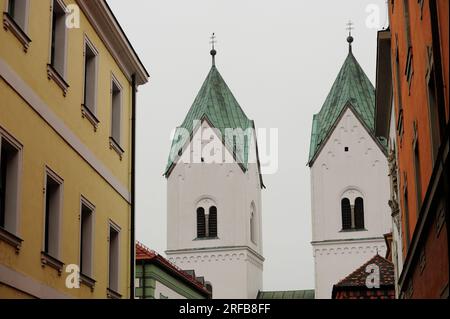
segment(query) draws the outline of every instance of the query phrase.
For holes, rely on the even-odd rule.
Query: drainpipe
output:
[[[135,188],[135,178],[136,156],[136,93],[137,89],[136,82],[136,76],[134,73],[132,76],[132,103],[131,132],[132,136],[131,141],[131,191],[130,198],[131,202],[130,231],[130,299],[134,299],[135,295],[135,253],[135,209],[136,203]]]

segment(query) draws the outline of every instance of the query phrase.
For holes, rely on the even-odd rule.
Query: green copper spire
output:
[[[374,87],[355,58],[352,52],[352,45],[353,39],[350,29],[350,34],[347,40],[349,43],[349,53],[319,113],[314,115],[313,119],[310,148],[309,159],[310,164],[315,157],[322,144],[331,132],[343,109],[348,105],[352,106],[356,114],[369,130],[369,133],[374,134],[375,93]]]
[[[179,136],[179,130],[185,129],[192,135],[195,129],[194,125],[194,121],[201,121],[206,118],[213,127],[220,130],[222,137],[226,138],[225,130],[229,128],[233,129],[240,128],[245,131],[249,128],[254,128],[254,122],[247,117],[217,69],[213,60],[213,64],[200,90],[183,122],[175,133],[175,137]],[[169,173],[174,163],[171,159],[175,158],[180,151],[179,145],[183,145],[188,141],[180,141],[175,138],[172,143],[168,163],[165,172],[166,177]],[[246,143],[243,145],[236,145],[238,154],[242,154],[243,158],[237,158],[245,170],[247,168],[249,151]],[[225,139],[224,143],[228,150],[233,150],[233,141],[229,141]]]

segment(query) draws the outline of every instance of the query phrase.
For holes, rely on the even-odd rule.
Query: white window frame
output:
[[[115,293],[119,293],[120,289],[120,269],[121,251],[120,247],[121,243],[121,229],[115,222],[110,219],[109,218],[108,225],[108,230],[107,228],[108,234],[108,252],[107,254],[108,258],[107,263],[108,267],[107,280],[107,287],[110,292]],[[117,264],[117,275],[116,273],[117,279],[117,287],[112,287],[110,286],[111,280],[110,276],[111,271],[110,258],[110,250],[111,242],[110,233],[111,229],[112,229],[118,233],[118,241]]]
[[[79,235],[80,233],[79,242],[79,258],[80,274],[93,278],[94,268],[94,260],[95,238],[95,206],[85,197],[81,194],[80,205],[80,228]],[[87,273],[84,268],[81,274],[82,267],[81,262],[81,257],[83,253],[81,249],[82,233],[82,227],[83,227],[82,223],[83,219],[82,218],[82,214],[83,206],[90,210],[91,218],[91,232],[90,236],[91,236],[89,259],[90,259],[89,266],[89,270]]]
[[[28,35],[30,4],[30,0],[20,0],[25,1],[25,5],[22,19],[24,20],[17,22],[17,19],[9,15],[9,5],[11,0],[5,0],[5,4],[3,16],[3,25],[4,29],[11,32],[19,41],[22,45],[25,53],[27,52],[31,42],[31,40]]]
[[[94,131],[96,131],[100,120],[97,119],[98,101],[98,85],[99,57],[99,53],[92,42],[85,33],[83,40],[83,73],[82,86],[83,90],[82,103],[82,117],[88,119],[94,127]],[[93,101],[93,105],[86,105],[86,72],[87,72],[86,68],[87,48],[93,53],[95,57],[94,76]]]
[[[21,1],[25,1],[25,5],[23,15],[23,21],[17,21],[13,16],[14,21],[21,29],[24,33],[27,33],[28,32],[29,22],[29,16],[30,0],[19,0]],[[5,0],[5,7],[4,11],[5,13],[9,13],[9,4],[11,0]],[[23,24],[23,25],[21,24],[22,22]]]
[[[67,77],[67,62],[68,56],[67,52],[68,42],[68,31],[64,21],[64,40],[62,57],[63,61],[62,70],[61,70],[52,62],[53,56],[52,48],[53,28],[53,14],[56,4],[66,13],[66,18],[68,13],[67,5],[61,0],[52,0],[51,8],[50,23],[49,51],[49,58],[47,68],[48,78],[53,80],[62,90],[65,97],[69,86],[66,81]]]
[[[56,259],[60,259],[60,255],[62,238],[62,225],[63,213],[64,191],[64,181],[57,173],[47,166],[45,167],[44,182],[44,188],[43,205],[44,209],[43,230],[42,247],[42,251],[49,256]],[[55,182],[59,184],[59,205],[58,212],[57,231],[56,238],[57,236],[56,250],[54,255],[49,252],[45,251],[45,238],[47,230],[45,224],[47,207],[46,206],[47,187],[48,177],[49,177]]]
[[[122,147],[123,133],[123,104],[124,106],[123,99],[124,101],[123,87],[120,83],[115,75],[111,72],[111,80],[110,95],[111,101],[110,105],[111,109],[111,119],[110,142],[110,148],[116,151],[122,160],[124,152]],[[114,121],[114,86],[119,90],[119,125],[118,123],[119,136],[117,140],[114,136],[114,132],[115,128]]]
[[[13,221],[10,226],[11,227],[6,227],[6,223],[5,226],[5,230],[10,233],[16,236],[19,236],[19,232],[21,205],[21,189],[23,165],[23,147],[21,143],[17,141],[14,137],[9,134],[0,126],[0,151],[1,153],[2,140],[4,140],[16,149],[18,153],[18,159],[16,176],[15,203],[13,212],[9,214],[14,215]],[[16,249],[20,249],[20,245],[17,245]],[[5,222],[7,213],[5,210]]]

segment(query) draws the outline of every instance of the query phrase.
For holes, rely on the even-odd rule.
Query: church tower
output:
[[[176,129],[173,139],[168,163],[165,173],[167,180],[167,258],[183,270],[194,270],[197,277],[204,277],[206,284],[212,290],[213,298],[256,298],[258,291],[262,289],[263,259],[262,252],[262,221],[261,190],[264,186],[261,177],[258,157],[254,122],[248,118],[234,97],[215,65],[216,52],[213,37],[212,66],[194,102],[181,126]]]
[[[389,195],[389,184],[385,142],[376,138],[374,133],[375,105],[375,89],[352,53],[353,36],[348,37],[349,53],[319,113],[313,116],[309,161],[311,174],[312,216],[312,240],[315,268],[315,280],[316,298],[331,298],[332,286],[377,254],[384,255],[386,250],[384,234],[390,232]]]

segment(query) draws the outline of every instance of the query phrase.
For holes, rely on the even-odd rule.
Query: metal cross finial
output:
[[[210,42],[212,45],[212,51],[211,49],[210,53],[212,57],[212,65],[215,66],[215,57],[217,53],[217,51],[215,49],[215,44],[217,43],[215,33],[212,33],[212,36],[210,37],[211,41]]]
[[[347,29],[349,32],[349,36],[353,35],[352,34],[352,30],[354,30],[354,24],[350,19],[349,22],[347,24]]]
[[[347,24],[347,29],[349,32],[349,36],[347,37],[347,41],[349,44],[349,51],[351,54],[352,50],[352,44],[354,40],[353,36],[352,35],[352,30],[354,30],[354,23],[350,20]]]
[[[210,44],[212,44],[212,50],[216,49],[215,48],[215,45],[217,42],[216,38],[215,33],[212,33],[211,37],[210,38],[211,42],[210,40]]]

